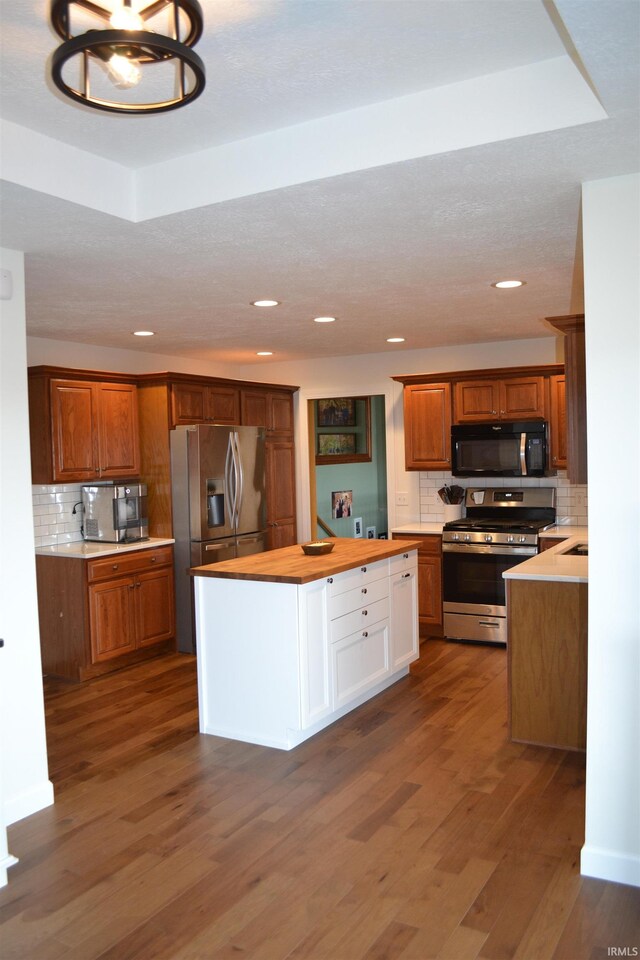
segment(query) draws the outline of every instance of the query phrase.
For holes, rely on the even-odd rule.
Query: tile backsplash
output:
[[[557,476],[537,479],[515,478],[491,478],[482,483],[469,479],[452,477],[450,473],[442,472],[420,473],[420,522],[436,522],[444,519],[444,505],[438,494],[438,490],[445,484],[450,485],[454,484],[465,488],[470,486],[519,487],[554,487],[556,491],[556,510],[558,523],[586,526],[588,514],[587,486],[568,483],[566,472],[560,471]]]
[[[54,545],[83,540],[82,524],[81,483],[60,485],[32,485],[32,493],[35,547]]]

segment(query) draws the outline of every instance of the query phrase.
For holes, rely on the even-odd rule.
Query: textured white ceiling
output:
[[[386,336],[405,336],[407,348],[549,335],[541,318],[570,311],[581,182],[638,170],[639,5],[633,0],[559,2],[563,24],[537,0],[442,0],[205,2],[205,35],[197,49],[207,63],[208,87],[197,103],[163,117],[113,117],[68,103],[47,87],[44,64],[56,44],[43,4],[2,2],[1,118],[128,167],[138,168],[244,138],[420,91],[559,57],[574,46],[610,119],[365,169],[359,170],[132,223],[3,179],[1,245],[27,251],[27,332],[37,336],[242,363],[252,362],[258,349],[274,350],[274,360],[384,351]],[[489,283],[507,274],[525,278],[526,288],[498,293]],[[248,302],[264,295],[283,300],[276,310],[257,311]],[[129,334],[140,327],[154,329],[158,336],[140,341]],[[312,316],[338,315],[336,325],[313,325]]]

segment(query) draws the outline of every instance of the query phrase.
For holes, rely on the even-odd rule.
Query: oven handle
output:
[[[465,553],[488,554],[498,556],[535,556],[538,552],[536,545],[515,546],[507,545],[496,545],[472,543],[442,543],[442,549],[443,553]]]
[[[520,436],[520,454],[521,476],[527,476],[526,448],[526,441],[527,435],[524,431]]]

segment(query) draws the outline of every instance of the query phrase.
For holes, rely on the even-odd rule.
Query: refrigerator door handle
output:
[[[230,525],[235,526],[236,495],[234,461],[233,438],[233,433],[229,433],[227,450],[225,464],[225,484],[226,492],[225,503]]]
[[[243,500],[244,484],[244,475],[239,440],[239,436],[236,431],[234,434],[235,442],[235,456],[237,483],[237,495],[235,508],[236,512],[236,526],[239,526],[239,516]]]

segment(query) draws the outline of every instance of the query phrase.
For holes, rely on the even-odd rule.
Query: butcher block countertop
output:
[[[366,539],[331,538],[335,545],[332,552],[319,556],[306,556],[299,544],[249,556],[193,568],[189,572],[194,576],[260,581],[279,583],[302,584],[334,575],[357,566],[365,565],[403,553],[410,549],[418,549],[420,541],[397,541]]]

